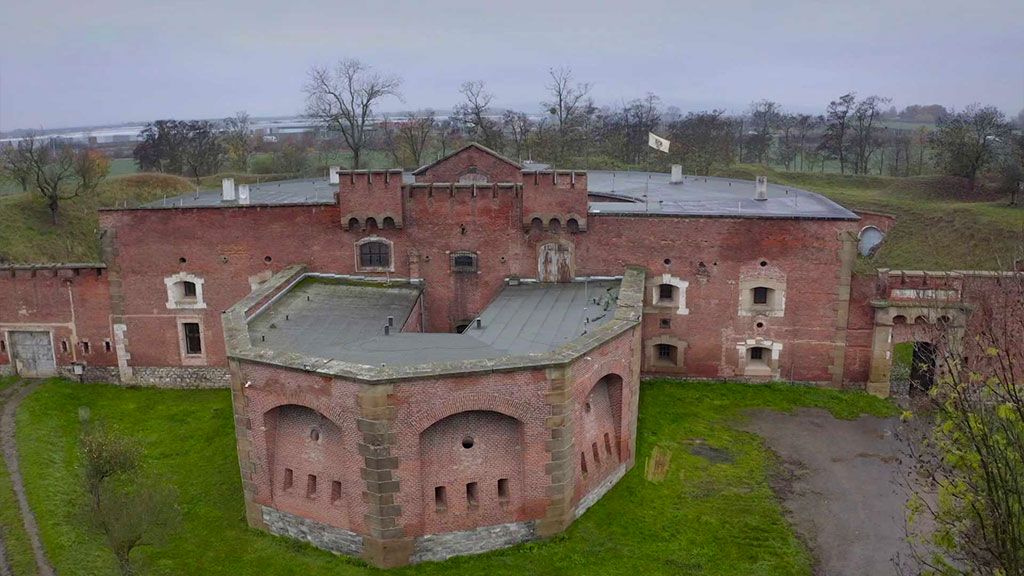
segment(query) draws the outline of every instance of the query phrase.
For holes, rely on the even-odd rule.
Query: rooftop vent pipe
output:
[[[673,164],[671,167],[671,173],[670,184],[681,184],[683,181],[682,166],[679,164]]]
[[[250,202],[250,189],[248,184],[240,184],[237,189],[238,195],[238,203],[241,205],[248,205]]]
[[[234,201],[236,197],[235,183],[233,178],[224,178],[222,181],[222,201]]]
[[[761,201],[765,201],[768,199],[767,192],[767,186],[768,184],[766,176],[758,176],[756,180],[756,187],[755,200]]]

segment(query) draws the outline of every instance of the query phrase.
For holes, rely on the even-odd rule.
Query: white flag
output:
[[[649,146],[663,152],[668,153],[670,144],[669,140],[662,138],[658,136],[653,133],[649,133]]]

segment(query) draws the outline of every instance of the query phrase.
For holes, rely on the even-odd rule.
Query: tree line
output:
[[[936,172],[966,178],[972,185],[980,174],[993,171],[1015,192],[1024,176],[1023,110],[1015,123],[993,106],[972,105],[956,112],[939,105],[911,105],[897,111],[888,97],[847,92],[828,103],[822,114],[790,113],[777,102],[760,99],[739,115],[716,109],[681,113],[677,107],[663,105],[661,98],[652,92],[614,106],[596,106],[590,83],[577,80],[570,68],[549,69],[540,106],[534,111],[498,110],[494,105],[496,98],[483,81],[467,81],[460,87],[461,101],[444,118],[431,109],[412,113],[401,119],[378,118],[377,110],[388,99],[401,99],[401,78],[376,71],[360,61],[348,59],[331,68],[313,67],[305,87],[306,113],[330,134],[337,134],[351,153],[353,167],[361,167],[367,150],[384,150],[397,165],[412,169],[446,153],[462,142],[475,141],[518,160],[534,159],[565,167],[666,170],[669,164],[681,164],[688,173],[707,175],[737,163],[769,164],[796,171],[838,170],[842,174],[909,176]],[[673,141],[669,155],[646,146],[649,131]]]

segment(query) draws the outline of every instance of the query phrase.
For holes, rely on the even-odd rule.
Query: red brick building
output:
[[[385,566],[476,552],[557,533],[593,503],[632,465],[640,375],[671,375],[700,379],[783,380],[888,393],[891,344],[901,319],[964,326],[969,308],[960,280],[971,273],[931,274],[882,271],[878,277],[854,274],[855,260],[883,236],[893,221],[884,215],[856,214],[814,193],[758,182],[626,172],[564,171],[519,165],[474,144],[416,171],[334,171],[331,182],[296,181],[248,187],[225,182],[223,193],[191,195],[136,208],[101,212],[103,263],[0,268],[0,371],[38,377],[60,373],[88,379],[165,386],[232,386],[239,454],[249,523]]]

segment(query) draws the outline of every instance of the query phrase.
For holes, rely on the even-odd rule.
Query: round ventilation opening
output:
[[[763,259],[760,263],[761,268],[762,267],[766,267],[768,264],[768,262],[764,260]]]
[[[310,439],[315,442],[319,442],[320,440],[320,431],[315,428],[310,431]]]
[[[764,327],[764,323],[762,322],[757,322],[756,325],[757,328],[762,328]]]
[[[184,257],[180,257],[179,259],[179,263],[181,264],[185,264],[187,261],[188,260]]]
[[[664,264],[666,265],[670,265],[672,261],[671,260],[670,258],[665,258],[664,260]]]
[[[474,440],[471,436],[467,436],[462,439],[461,444],[463,448],[468,449],[474,447]]]

